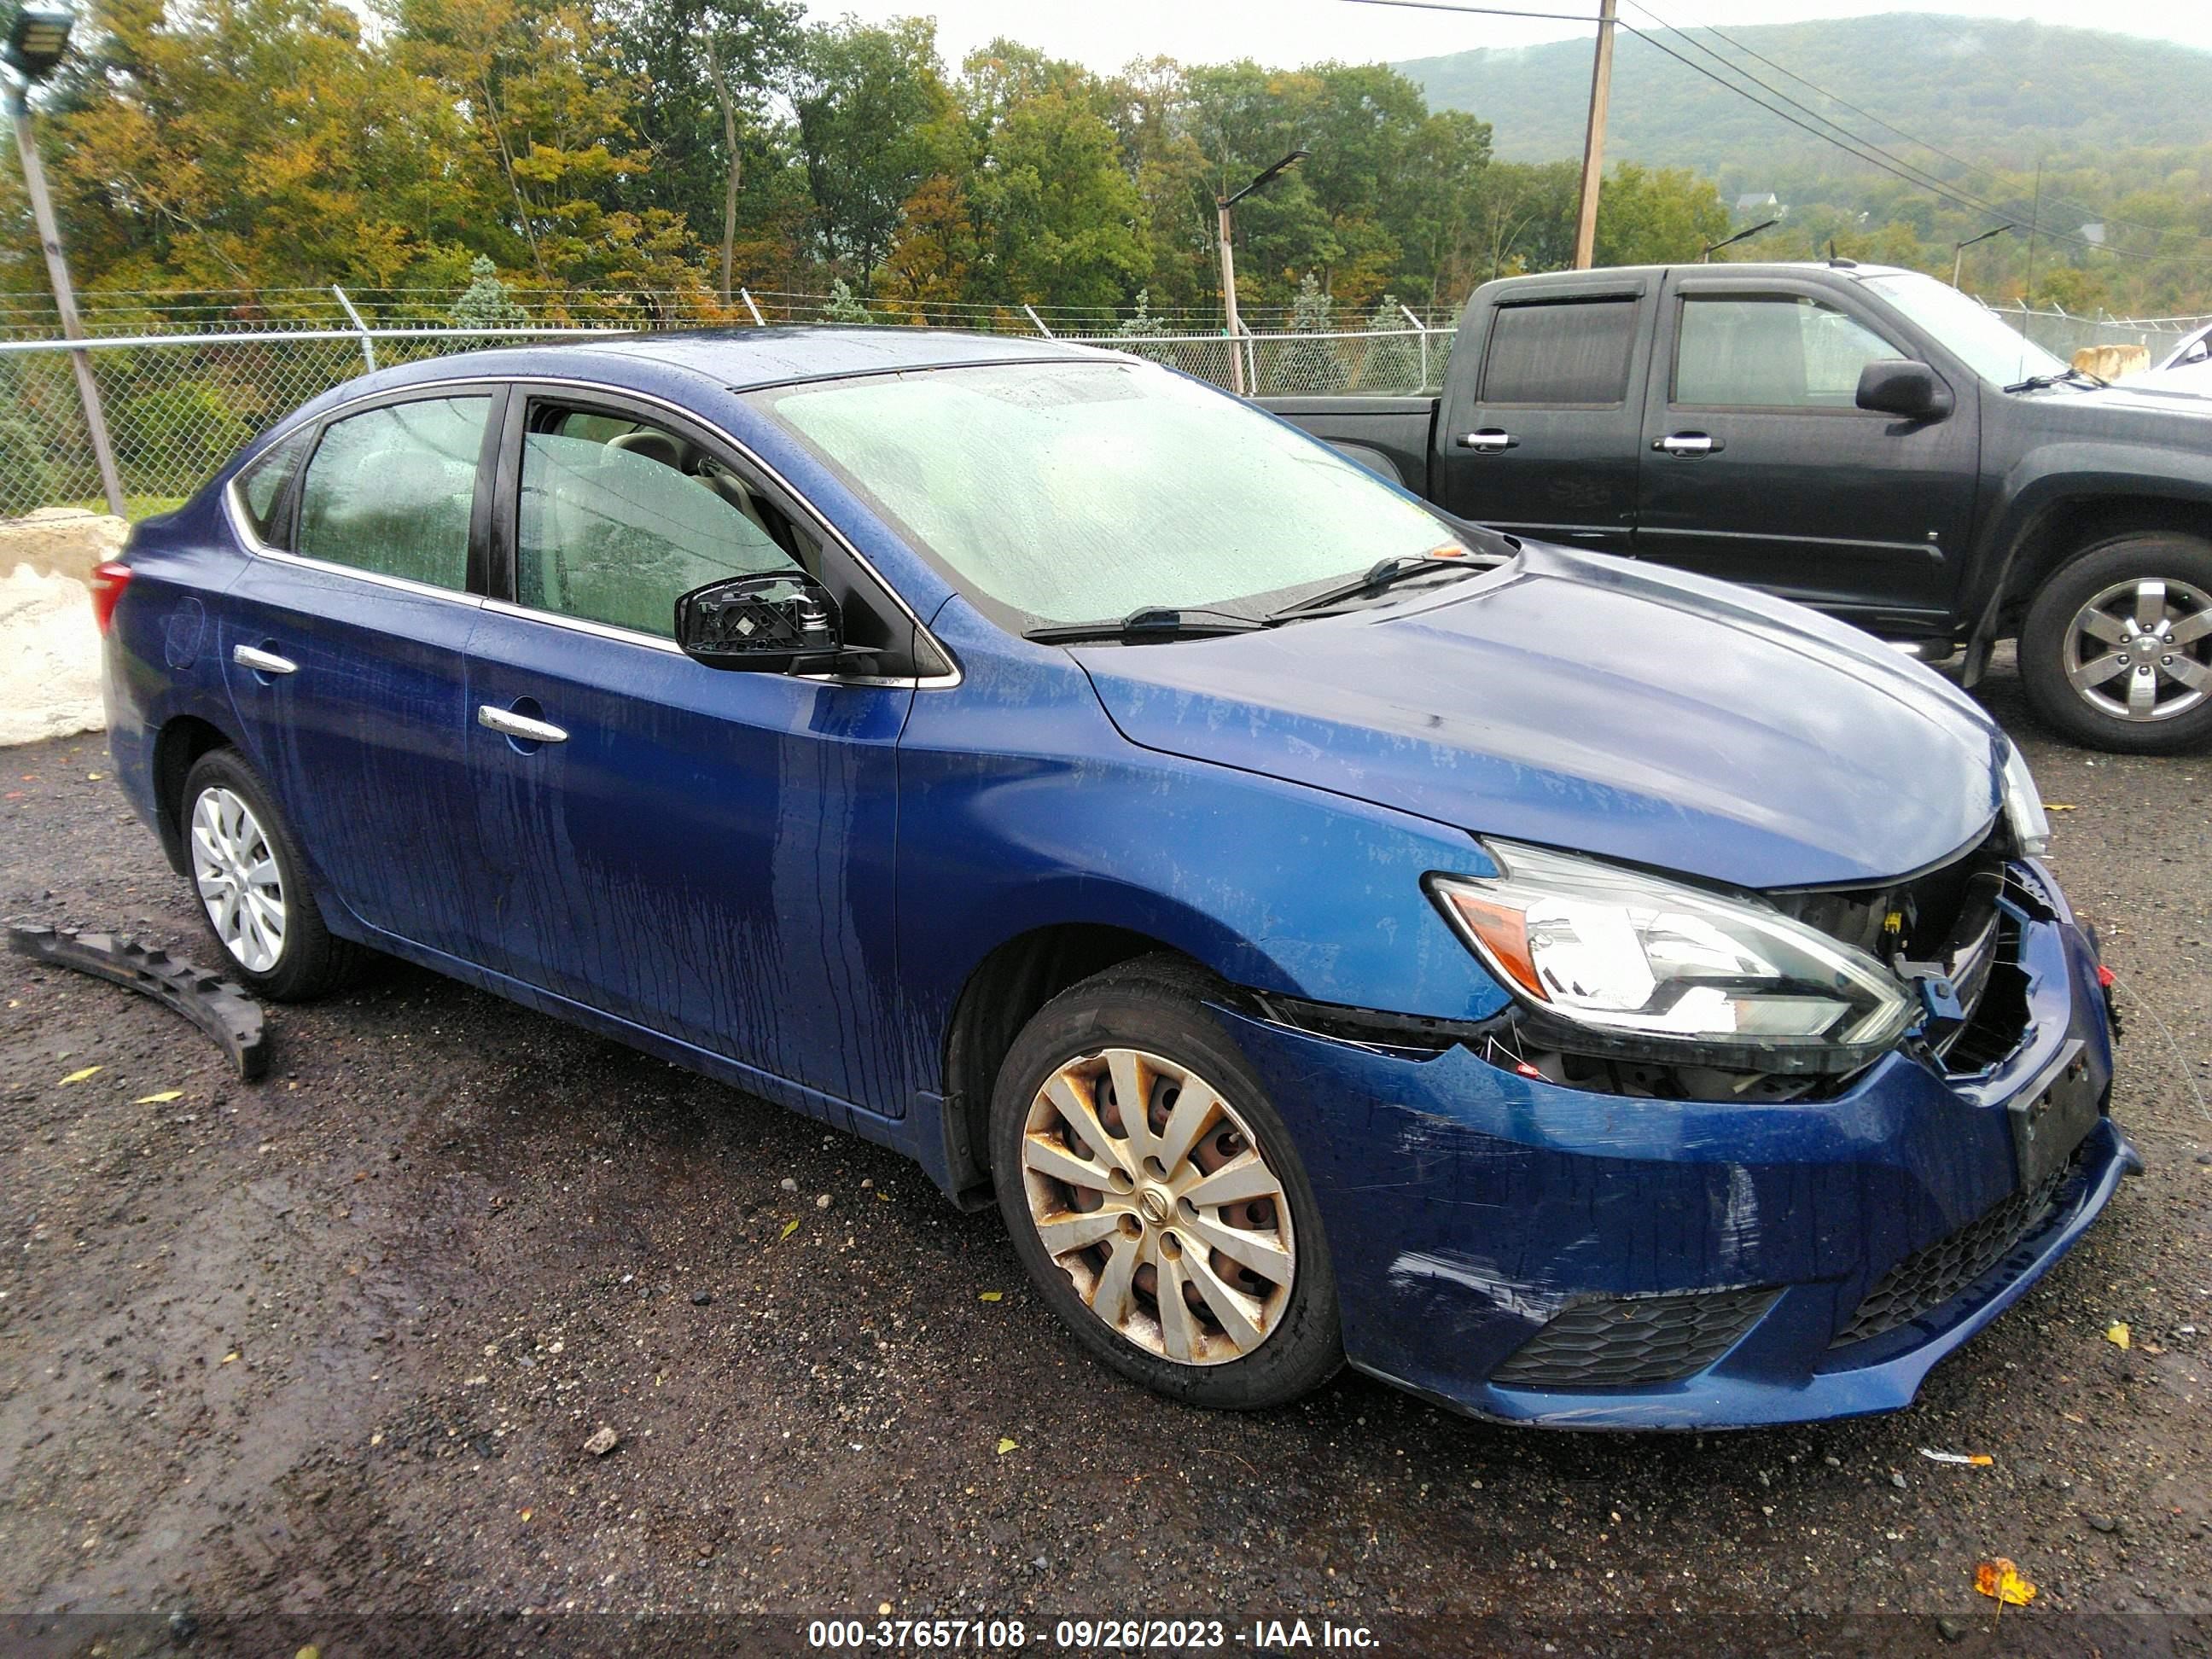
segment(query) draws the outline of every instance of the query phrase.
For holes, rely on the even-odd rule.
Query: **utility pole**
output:
[[[2026,310],[2033,307],[2033,287],[2035,257],[2035,246],[2039,223],[2040,190],[2044,163],[2044,157],[2039,154],[2031,216],[2031,223],[2027,252],[2027,270],[2023,295],[2023,335],[2027,331]]]
[[[1960,287],[1964,249],[1984,240],[2008,233],[2013,228],[2009,223],[2001,225],[1976,235],[1954,243],[1954,266],[1952,284],[1955,291]]]
[[[64,336],[80,341],[84,336],[38,149],[27,102],[27,89],[35,73],[11,40],[9,57],[24,77],[9,89],[9,102],[15,141],[37,229]],[[87,352],[78,349],[69,353],[109,512],[125,517],[125,505],[98,390]],[[66,44],[66,24],[61,31],[61,43]],[[52,58],[58,62],[58,46]]]
[[[1595,229],[1602,169],[1604,139],[1607,114],[1618,0],[1601,0],[1578,206],[1573,269],[1590,269],[1594,262]]]

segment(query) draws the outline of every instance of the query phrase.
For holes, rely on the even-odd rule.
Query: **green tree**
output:
[[[944,159],[945,120],[956,112],[935,52],[933,22],[908,17],[881,28],[849,21],[811,33],[800,57],[795,100],[799,146],[813,204],[817,251],[822,258],[849,266],[865,283],[896,242],[905,203]]]
[[[514,298],[505,283],[499,276],[495,264],[488,256],[477,255],[470,265],[471,283],[453,307],[450,319],[455,327],[484,329],[520,327],[527,322],[527,313]]]
[[[858,298],[842,277],[833,279],[830,294],[822,312],[823,321],[842,325],[864,324],[874,320],[865,304]]]
[[[1107,310],[1118,307],[1150,268],[1150,254],[1136,228],[1142,204],[1124,167],[1113,129],[1068,89],[1056,87],[1010,104],[988,137],[986,162],[975,174],[971,191],[996,292],[988,297],[1004,301]]]

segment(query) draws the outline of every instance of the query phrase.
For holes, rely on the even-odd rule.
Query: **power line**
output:
[[[1997,168],[1970,161],[1844,98],[1736,39],[1716,25],[1702,24],[1694,26],[1834,103],[1917,146],[1972,173],[2001,183],[2003,176]],[[2166,228],[2116,217],[2076,198],[2052,197],[2049,199],[2081,212],[2089,219],[2162,235],[2174,234]],[[2212,241],[2212,238],[2191,234],[2190,240],[2199,242]],[[1648,7],[1638,7],[1656,18]],[[1685,32],[1669,24],[1678,34]]]
[[[1905,161],[1772,86],[1687,35],[1637,0],[1628,0],[1664,31],[1680,36],[1685,44],[1832,131],[1825,131],[1660,41],[1651,31],[1624,21],[1620,25],[1654,50],[1761,107],[1791,125],[1909,185],[1960,207],[2008,223],[2018,217]],[[2212,264],[2205,256],[2144,253],[2039,227],[2051,240],[2152,264]],[[1388,4],[1441,12],[1498,15],[1498,9],[1455,3],[1451,0],[1351,0],[1354,3]],[[1560,20],[1594,22],[1594,18],[1577,17]]]
[[[1881,148],[1773,87],[1689,37],[1638,0],[1628,2],[1668,32],[1751,83],[1834,131],[1824,131],[1659,41],[1650,31],[1625,21],[1621,25],[1653,49],[1766,110],[1786,122],[1907,183],[1973,211],[2010,223],[2019,216],[1969,193]],[[2212,264],[2206,256],[2143,253],[2039,226],[2042,235],[2085,249],[2099,249],[2123,257],[2155,264]]]

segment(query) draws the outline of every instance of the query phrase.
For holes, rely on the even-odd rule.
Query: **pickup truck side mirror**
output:
[[[1902,416],[1912,420],[1932,420],[1949,415],[1955,405],[1952,392],[1928,364],[1915,360],[1879,360],[1865,365],[1856,387],[1855,403],[1859,409]]]
[[[718,580],[681,595],[674,604],[674,629],[677,643],[686,655],[708,666],[726,670],[782,674],[828,672],[850,667],[876,653],[846,647],[839,608],[834,597],[820,581],[795,570]]]

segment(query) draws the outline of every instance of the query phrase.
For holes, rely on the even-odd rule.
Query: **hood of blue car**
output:
[[[1745,589],[1631,562],[1534,544],[1498,573],[1347,615],[1256,633],[1162,645],[1085,647],[1076,653],[1120,731],[1146,748],[1316,787],[1482,834],[1563,848],[1753,888],[1875,882],[1927,867],[1981,836],[2000,808],[2005,738],[1978,706],[1942,678],[1849,626]]]

